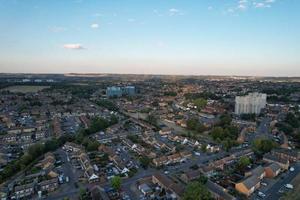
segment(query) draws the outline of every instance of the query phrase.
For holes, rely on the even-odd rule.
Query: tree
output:
[[[116,104],[109,100],[108,100],[103,99],[98,101],[96,102],[99,106],[109,109],[107,110],[118,111],[119,108],[118,107]]]
[[[260,139],[255,139],[252,145],[253,150],[257,153],[262,154],[260,153],[265,153],[269,152],[278,145],[273,141],[269,139],[262,139],[258,138]]]
[[[237,168],[241,170],[243,169],[250,164],[251,164],[251,160],[247,157],[246,156],[242,156],[239,160],[237,164]]]
[[[186,125],[187,123],[187,128],[190,130],[195,130],[197,126],[198,122],[197,118],[191,118],[187,120]]]
[[[28,154],[32,156],[33,158],[37,158],[43,154],[45,150],[45,148],[44,144],[38,143],[36,144],[35,144],[29,147],[28,152]]]
[[[298,119],[297,118],[293,113],[289,112],[286,117],[285,122],[287,123],[294,128],[299,128],[300,123]]]
[[[230,125],[232,121],[232,119],[230,115],[228,114],[224,114],[220,116],[220,120],[219,125],[221,126]]]
[[[236,141],[229,138],[226,138],[223,140],[222,141],[223,148],[227,151],[229,151],[232,147],[236,145]]]
[[[121,181],[122,181],[120,177],[118,176],[114,176],[111,180],[111,185],[115,190],[119,190],[121,187]]]
[[[151,161],[147,156],[141,156],[139,159],[141,165],[144,169],[148,168],[149,165]]]
[[[118,122],[118,117],[116,115],[112,115],[110,118],[110,125],[117,124]]]
[[[155,115],[151,114],[149,114],[146,119],[146,121],[148,121],[151,125],[156,126],[157,126],[157,119]]]
[[[224,137],[223,133],[224,135],[224,131],[223,128],[219,127],[214,127],[211,132],[211,135],[214,140],[217,140],[218,138],[222,139]]]
[[[207,153],[207,144],[202,144],[201,147],[201,151],[205,153],[206,151]]]
[[[89,128],[89,133],[94,133],[105,129],[106,128],[110,125],[108,121],[103,118],[97,117],[93,119]]]
[[[79,192],[79,199],[82,200],[91,200],[92,199],[90,195],[89,194],[88,190],[86,189],[81,188]]]
[[[52,151],[56,150],[59,146],[59,141],[56,139],[51,139],[53,140],[49,140],[45,142],[45,151]]]
[[[202,98],[197,98],[199,99],[195,99],[193,102],[194,105],[197,106],[198,111],[199,111],[204,107],[207,105],[207,100],[206,100]]]
[[[241,114],[241,119],[244,120],[255,121],[256,119],[256,114],[254,113],[247,114],[245,113],[246,114]]]
[[[205,176],[203,175],[199,175],[201,176],[196,180],[202,184],[206,184],[208,180],[209,179]]]
[[[185,190],[183,198],[185,200],[211,200],[213,199],[210,192],[207,189],[204,185],[199,182],[192,182],[188,184]]]
[[[90,151],[88,152],[92,151],[96,151],[98,148],[100,144],[98,141],[94,140],[92,141],[91,139],[88,143],[87,148],[86,146],[87,151]]]

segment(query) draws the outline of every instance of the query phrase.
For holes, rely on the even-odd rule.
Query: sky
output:
[[[295,0],[0,0],[0,73],[115,73],[138,74],[170,74],[193,75],[238,75],[261,76],[300,76],[300,0]]]

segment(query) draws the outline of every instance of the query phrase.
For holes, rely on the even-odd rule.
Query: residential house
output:
[[[268,153],[264,155],[263,158],[264,161],[270,163],[276,163],[282,168],[280,169],[287,170],[288,170],[289,166],[289,160],[286,158],[282,158],[270,153]]]
[[[251,175],[253,176],[248,177],[240,182],[236,184],[235,185],[235,189],[241,193],[245,194],[246,196],[250,196],[254,191],[260,187],[260,178],[259,178],[255,175]]]
[[[99,176],[95,174],[94,169],[91,164],[87,154],[85,153],[81,153],[79,156],[79,160],[81,165],[84,170],[84,174],[86,178],[87,178],[90,183],[92,182],[96,182],[99,181]]]
[[[209,190],[212,195],[212,197],[216,200],[236,200],[236,198],[229,194],[226,190],[226,189],[215,183],[209,180],[208,180],[206,184],[207,189]]]
[[[17,186],[15,187],[14,191],[14,195],[16,199],[20,199],[22,198],[29,197],[34,194],[34,183],[30,183],[28,184]]]
[[[41,191],[53,192],[54,191],[58,188],[58,180],[57,178],[53,178],[53,179],[43,181],[39,183],[38,182],[38,186],[39,186]]]
[[[163,127],[159,132],[159,134],[163,136],[164,135],[168,135],[172,133],[172,129],[167,127]]]
[[[165,175],[160,173],[159,173],[152,175],[152,181],[154,184],[158,184],[159,186],[163,188],[168,192],[170,192],[173,199],[180,199],[180,198],[183,194],[184,190],[183,187],[176,183]]]
[[[277,175],[281,172],[281,168],[279,164],[275,163],[270,163],[269,165],[264,168],[266,176],[266,177],[271,178],[275,178],[273,177],[279,176]]]
[[[251,170],[252,171],[245,172],[245,177],[248,177],[253,175],[257,176],[261,181],[266,175],[266,174],[264,169],[261,165],[257,167]]]
[[[152,161],[156,167],[161,166],[166,164],[168,160],[166,156],[162,156],[157,158],[156,158],[152,160]]]
[[[188,183],[197,179],[201,176],[201,174],[200,170],[191,170],[189,171],[188,171],[182,174],[181,177],[180,177],[183,182]]]
[[[77,152],[82,151],[83,147],[82,149],[82,146],[71,142],[66,142],[64,146],[63,147],[64,150],[69,151],[76,153]]]
[[[298,151],[294,150],[287,149],[283,148],[276,148],[278,149],[274,149],[271,151],[271,155],[272,154],[284,159],[288,159],[290,163],[291,162],[297,162],[299,159],[299,155]]]

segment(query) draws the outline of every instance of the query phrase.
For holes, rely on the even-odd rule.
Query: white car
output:
[[[262,192],[258,192],[258,196],[265,198],[263,197],[267,196]]]
[[[293,189],[293,185],[291,184],[285,184],[284,186],[288,189]]]
[[[261,182],[261,185],[266,186],[267,186],[267,183],[263,182]]]

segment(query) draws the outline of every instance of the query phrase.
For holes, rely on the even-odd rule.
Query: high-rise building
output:
[[[121,97],[122,95],[122,91],[120,87],[117,87],[113,86],[111,87],[107,87],[106,92],[107,97]]]
[[[134,86],[130,86],[120,87],[113,86],[111,87],[107,87],[106,92],[107,97],[120,97],[124,95],[132,96],[135,95],[135,88]]]
[[[258,93],[256,92],[254,93],[249,93],[248,95],[244,96],[236,96],[235,101],[235,114],[248,114],[252,113],[259,114],[261,111],[261,109],[265,108],[266,104],[267,95],[262,93]]]
[[[123,94],[128,95],[130,96],[135,95],[135,87],[133,86],[127,86],[123,87]]]

